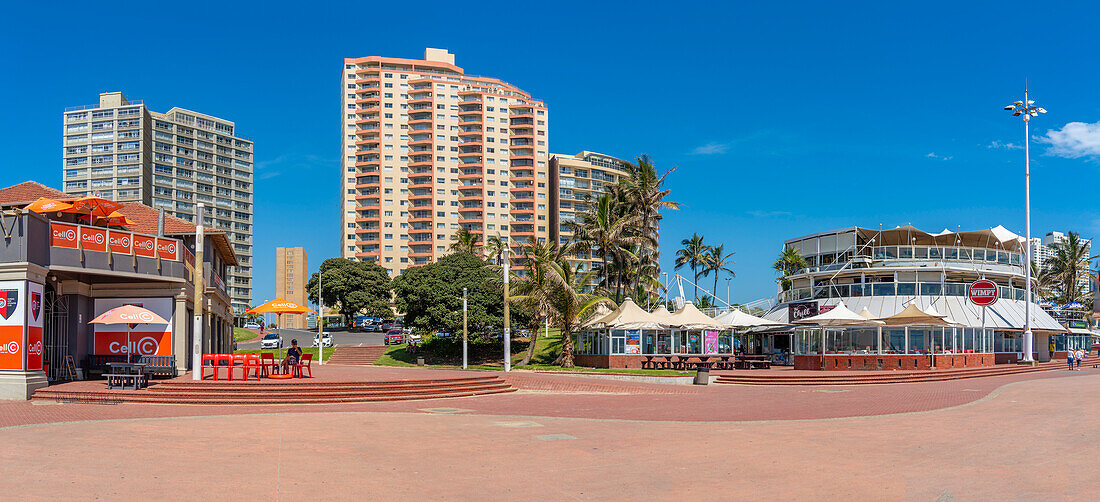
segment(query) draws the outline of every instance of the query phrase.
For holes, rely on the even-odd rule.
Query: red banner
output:
[[[81,226],[79,228],[79,236],[82,247],[86,250],[106,252],[107,248],[107,231],[104,229]]]
[[[157,333],[143,332],[135,332],[131,333],[123,332],[96,331],[94,335],[94,354],[129,354],[150,355],[171,355],[171,339],[170,332]]]
[[[163,259],[175,261],[179,260],[179,242],[175,240],[161,239],[157,238],[157,251],[159,256]]]
[[[43,353],[43,328],[38,326],[30,326],[28,329],[28,347],[27,354],[28,370],[38,370],[42,369]]]
[[[108,233],[108,245],[112,252],[126,254],[131,254],[133,235],[127,232],[122,232],[111,230]]]
[[[51,225],[51,245],[53,246],[74,249],[78,248],[78,226],[53,222]]]
[[[23,326],[0,326],[0,369],[13,370],[23,370],[23,353],[22,349],[23,335]]]
[[[134,252],[137,256],[150,257],[156,257],[156,237],[149,237],[141,235],[133,235],[133,244]]]

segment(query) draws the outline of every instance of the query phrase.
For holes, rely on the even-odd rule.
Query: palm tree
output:
[[[582,214],[582,223],[577,227],[578,241],[595,249],[601,260],[601,267],[598,272],[602,278],[602,284],[609,290],[621,291],[621,280],[613,286],[612,279],[615,273],[610,265],[613,260],[619,263],[618,272],[621,277],[623,270],[621,264],[636,257],[630,250],[630,246],[641,245],[652,241],[631,232],[639,220],[636,215],[620,215],[616,210],[612,194],[604,194],[598,198],[592,211]]]
[[[1033,259],[1031,262],[1031,269],[1035,290],[1035,294],[1039,297],[1043,299],[1057,302],[1055,290],[1057,279],[1049,266],[1044,267],[1040,270]]]
[[[675,269],[679,269],[686,265],[692,269],[694,277],[694,282],[695,290],[693,295],[693,299],[698,299],[698,282],[700,273],[699,269],[705,262],[707,251],[709,247],[703,241],[704,237],[696,233],[689,239],[684,239],[680,242],[683,247],[676,252]]]
[[[549,275],[553,273],[552,264],[568,267],[564,257],[568,250],[552,242],[546,241],[539,242],[532,238],[528,244],[524,244],[522,254],[525,259],[528,273],[517,281],[511,297],[512,301],[527,308],[532,314],[531,325],[532,333],[526,354],[520,364],[525,365],[529,363],[534,351],[537,340],[540,321],[549,317],[550,305],[549,296],[552,290]]]
[[[715,274],[712,295],[717,299],[717,287],[719,274],[723,272],[729,273],[732,277],[736,277],[735,273],[728,267],[736,262],[731,259],[735,252],[724,254],[724,244],[720,244],[709,248],[704,256],[704,266],[708,272],[712,272]]]
[[[473,233],[467,229],[463,228],[452,234],[451,238],[452,242],[450,246],[450,250],[456,252],[465,252],[473,254],[477,254],[478,243],[480,238],[479,234]]]
[[[651,158],[644,154],[636,158],[636,164],[626,164],[627,177],[623,180],[622,187],[627,199],[634,210],[640,217],[640,231],[650,234],[653,239],[657,240],[661,209],[679,209],[680,203],[663,200],[669,195],[670,190],[664,189],[663,185],[666,177],[678,168],[674,167],[658,177]]]
[[[1077,232],[1068,232],[1065,239],[1050,246],[1053,254],[1047,261],[1046,266],[1054,278],[1054,288],[1058,302],[1063,304],[1072,302],[1089,303],[1084,285],[1087,284],[1087,278],[1091,277],[1090,268],[1091,262],[1098,257],[1089,255],[1090,242],[1081,238]]]
[[[796,273],[808,265],[798,250],[790,247],[785,247],[771,267],[782,275],[781,281],[784,292],[790,288],[791,282],[787,277]]]
[[[501,265],[502,256],[504,251],[508,246],[498,234],[488,238],[484,247],[485,252],[489,255],[495,265]]]
[[[560,329],[562,340],[560,354],[556,364],[571,369],[574,365],[572,334],[580,329],[581,324],[594,310],[599,304],[606,304],[614,308],[615,303],[605,296],[593,293],[584,293],[585,289],[590,283],[593,272],[579,273],[576,269],[557,263],[551,263],[550,284],[547,297],[551,322]]]

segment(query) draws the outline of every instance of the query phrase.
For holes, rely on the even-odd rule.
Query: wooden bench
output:
[[[128,362],[128,356],[124,354],[110,354],[106,355],[96,354],[90,354],[86,357],[85,364],[85,374],[88,379],[94,373],[103,376],[109,372],[108,363],[117,362]]]
[[[178,376],[174,355],[144,355],[139,358],[138,362],[145,365],[144,370],[145,374],[150,376],[155,375],[160,375],[174,377]]]

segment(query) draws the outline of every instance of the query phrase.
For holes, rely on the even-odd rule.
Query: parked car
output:
[[[422,340],[422,335],[414,333],[409,333],[411,334],[406,334],[406,343],[420,343]]]
[[[405,335],[401,329],[391,329],[386,332],[384,339],[384,345],[396,344],[404,343]]]
[[[261,329],[261,325],[257,323],[253,322],[249,322],[249,323],[244,324],[243,328],[248,329],[253,329],[257,330]]]
[[[445,329],[440,329],[435,332],[435,336],[443,338],[450,338],[454,335]]]
[[[330,347],[334,346],[333,338],[329,332],[324,332],[323,335],[324,336],[316,335],[315,334],[313,344],[315,347],[321,344],[325,347]]]
[[[283,344],[282,337],[275,333],[267,333],[261,341],[260,349],[265,349],[269,348],[276,349],[282,348]]]

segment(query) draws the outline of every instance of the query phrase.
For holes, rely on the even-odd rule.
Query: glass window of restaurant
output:
[[[987,328],[986,336],[982,338],[980,329],[947,327],[883,327],[882,332],[882,350],[884,354],[925,353],[932,349],[937,353],[975,353],[988,352],[992,344],[993,331]],[[801,355],[821,353],[823,342],[825,354],[861,354],[878,353],[878,328],[859,327],[857,328],[824,328],[824,335],[821,328],[798,328],[795,332],[795,353]]]

